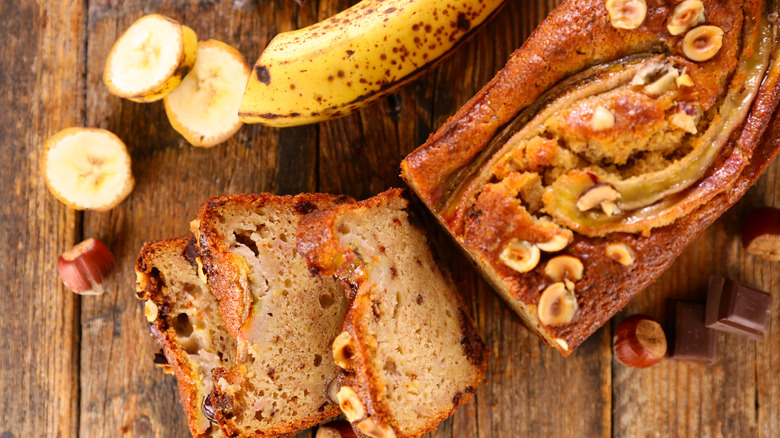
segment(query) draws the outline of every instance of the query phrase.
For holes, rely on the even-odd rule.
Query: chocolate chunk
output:
[[[670,355],[671,359],[698,361],[709,363],[714,363],[717,356],[717,332],[706,327],[704,323],[706,309],[704,303],[681,301],[670,301],[669,306],[670,314],[672,347]]]
[[[772,300],[771,295],[766,293],[743,285],[735,281],[718,277],[710,277],[705,324],[709,328],[740,335],[755,339],[762,339],[769,328]]]

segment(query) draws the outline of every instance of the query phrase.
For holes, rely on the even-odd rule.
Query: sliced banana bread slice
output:
[[[202,206],[191,226],[198,239],[203,272],[213,293],[220,301],[220,310],[230,333],[238,340],[238,354],[235,367],[215,372],[215,388],[206,404],[215,414],[215,418],[227,435],[233,437],[255,436],[270,437],[295,433],[338,414],[340,408],[327,397],[327,386],[339,373],[331,354],[331,344],[340,331],[346,309],[346,299],[334,279],[319,277],[310,271],[296,248],[296,231],[299,220],[308,213],[343,202],[351,202],[350,198],[325,195],[278,196],[261,194],[257,195],[232,195],[214,198]]]
[[[471,398],[485,373],[488,352],[473,324],[453,282],[440,268],[422,230],[417,227],[402,191],[395,189],[359,203],[339,206],[312,214],[303,219],[298,231],[298,249],[314,269],[326,275],[335,274],[345,288],[350,301],[342,332],[333,344],[335,362],[345,370],[340,374],[338,398],[343,411],[356,430],[371,437],[418,437],[433,430],[459,406]]]
[[[190,430],[194,437],[223,437],[222,431],[212,422],[208,411],[202,410],[202,402],[212,390],[212,372],[214,368],[232,366],[236,349],[236,342],[227,332],[218,311],[217,302],[198,276],[195,261],[195,238],[181,238],[146,243],[141,250],[135,266],[137,277],[137,297],[145,301],[145,312],[153,336],[161,345],[166,361],[163,366],[166,371],[172,371],[177,377],[180,400],[185,412]]]

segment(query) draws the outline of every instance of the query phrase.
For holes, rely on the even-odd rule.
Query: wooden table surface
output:
[[[398,163],[495,74],[557,2],[510,0],[500,15],[445,62],[393,96],[342,120],[286,130],[247,125],[227,143],[212,149],[192,148],[169,126],[161,103],[137,104],[110,95],[101,80],[105,59],[116,37],[137,18],[152,11],[167,14],[194,28],[200,39],[215,38],[237,47],[252,63],[274,34],[314,23],[355,2],[343,0],[249,0],[147,1],[1,0],[0,5],[0,100],[5,111],[0,129],[0,242],[7,245],[0,272],[4,285],[0,305],[0,410],[6,418],[0,425],[0,437],[181,437],[189,434],[177,398],[175,379],[153,366],[152,357],[159,348],[150,336],[141,305],[134,296],[134,260],[144,241],[185,235],[197,207],[210,196],[228,193],[266,191],[281,194],[320,190],[363,198],[400,184]],[[718,273],[775,293],[772,326],[767,338],[758,342],[720,333],[718,360],[713,366],[668,361],[645,371],[620,366],[611,353],[612,323],[608,323],[567,359],[541,344],[452,248],[455,270],[481,330],[493,352],[487,379],[473,400],[440,426],[434,437],[620,437],[671,436],[780,437],[780,266],[748,256],[739,244],[740,221],[751,206],[780,204],[780,165],[776,161],[742,201],[699,237],[665,274],[617,317],[640,312],[661,318],[666,297],[702,298],[709,274]],[[76,212],[59,203],[46,189],[38,167],[43,140],[70,125],[109,128],[127,143],[132,158],[137,187],[127,200],[109,213]],[[103,297],[79,297],[65,290],[56,273],[56,256],[87,236],[100,238],[113,250],[119,267]],[[313,438],[313,430],[300,435]]]

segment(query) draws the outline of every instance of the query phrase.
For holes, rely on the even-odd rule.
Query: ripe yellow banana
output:
[[[242,121],[280,127],[313,123],[343,116],[395,90],[421,73],[453,49],[499,9],[505,0],[365,0],[324,21],[300,30],[279,34],[272,40],[255,65],[240,106],[239,115]]]

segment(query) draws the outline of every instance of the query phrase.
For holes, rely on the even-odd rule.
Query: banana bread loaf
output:
[[[235,367],[216,370],[214,389],[205,404],[228,437],[272,437],[293,434],[338,414],[338,405],[330,401],[327,395],[328,384],[335,379],[338,371],[331,354],[331,344],[340,331],[346,309],[346,299],[334,280],[312,274],[296,249],[296,230],[299,220],[308,213],[340,203],[349,202],[349,198],[324,195],[279,196],[262,194],[258,195],[231,195],[211,199],[201,207],[191,227],[198,240],[202,270],[213,293],[219,301],[219,306],[228,331],[237,339],[237,354]]]
[[[756,179],[780,148],[776,130],[764,133],[778,105],[780,73],[777,0],[584,0],[565,2],[540,25],[525,44],[513,54],[503,70],[420,147],[402,161],[402,175],[507,302],[518,312],[530,330],[566,356],[668,268],[689,242],[737,200]]]
[[[359,203],[342,205],[313,213],[302,220],[298,230],[298,249],[313,269],[325,275],[335,274],[343,286],[350,300],[342,332],[333,345],[334,360],[344,369],[339,376],[340,387],[337,398],[346,417],[360,433],[374,438],[397,437],[419,437],[432,430],[472,396],[485,373],[488,353],[468,314],[452,281],[438,266],[422,230],[417,228],[401,190],[395,189]]]
[[[135,266],[137,277],[137,297],[145,301],[145,312],[152,334],[161,345],[165,358],[163,367],[175,374],[177,378],[180,400],[185,412],[190,430],[194,437],[220,437],[224,436],[216,424],[212,423],[208,410],[203,411],[202,402],[212,390],[212,372],[214,368],[232,366],[236,349],[236,342],[227,332],[217,309],[217,303],[197,274],[195,262],[195,242],[193,238],[181,238],[146,243],[141,250]]]

